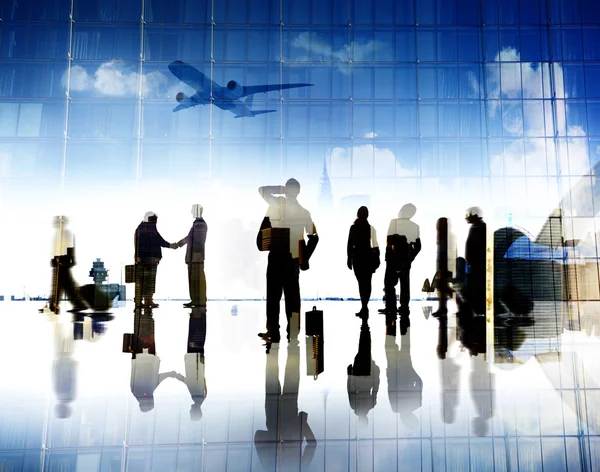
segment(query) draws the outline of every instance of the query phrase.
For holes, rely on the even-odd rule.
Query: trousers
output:
[[[206,293],[206,279],[204,269],[204,262],[192,262],[188,264],[188,274],[189,290],[191,302],[195,304],[206,305],[207,300]]]
[[[271,252],[269,254],[267,270],[267,302],[266,300],[267,322],[266,327],[272,338],[279,338],[279,324],[280,304],[282,293],[285,297],[285,310],[288,323],[294,312],[299,313],[300,311],[299,262],[298,258],[292,258],[290,253],[286,254]]]
[[[147,302],[152,300],[155,291],[157,270],[157,264],[135,264],[135,303],[140,304],[143,298]]]
[[[399,292],[400,310],[407,315],[409,314],[410,291],[410,273],[411,263],[403,263],[398,270],[393,262],[388,262],[386,265],[386,270],[384,278],[384,291],[386,299],[386,311],[396,311],[396,296],[395,287],[399,282]]]

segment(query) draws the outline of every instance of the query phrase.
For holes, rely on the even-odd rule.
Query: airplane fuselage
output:
[[[176,112],[191,107],[212,103],[220,109],[234,113],[236,118],[247,117],[252,117],[263,114],[275,112],[278,110],[252,110],[252,101],[255,94],[294,88],[311,86],[314,84],[294,83],[243,86],[232,79],[225,87],[218,85],[194,67],[181,61],[173,61],[169,66],[170,71],[180,80],[197,91],[190,98],[180,91],[175,97],[179,105],[172,111]]]

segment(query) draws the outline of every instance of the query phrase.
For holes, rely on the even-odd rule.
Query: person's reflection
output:
[[[264,469],[269,471],[276,470],[278,455],[281,463],[291,468],[308,470],[316,449],[316,440],[307,420],[308,416],[306,412],[298,411],[298,397],[300,373],[299,352],[299,343],[296,335],[291,338],[288,348],[283,390],[283,395],[279,378],[279,344],[273,344],[271,350],[266,356],[265,383],[265,410],[267,430],[256,430],[254,438],[254,442],[258,457]],[[284,447],[279,446],[279,442],[290,442]],[[304,439],[307,443],[306,448],[302,449]],[[294,464],[299,459],[301,464]]]
[[[446,316],[439,317],[437,353],[439,360],[441,391],[441,400],[442,416],[444,423],[449,424],[455,423],[456,411],[459,401],[459,378],[460,368],[452,358],[446,358],[448,347],[448,325]]]
[[[56,418],[67,418],[71,416],[72,410],[71,405],[76,397],[76,387],[78,363],[73,356],[74,338],[64,325],[56,320],[54,320],[54,329],[55,357],[52,368],[53,387],[56,399],[55,414]]]
[[[160,383],[165,379],[170,377],[174,379],[178,375],[173,371],[165,373],[159,373],[160,365],[160,359],[156,354],[154,330],[154,319],[150,308],[136,309],[134,313],[134,331],[131,348],[132,353],[130,386],[133,394],[139,402],[139,407],[142,412],[146,412],[151,411],[154,407],[154,392]]]
[[[478,436],[485,436],[489,430],[488,420],[492,419],[495,393],[495,376],[490,371],[485,358],[486,348],[486,318],[468,311],[457,313],[458,336],[463,346],[468,349],[471,357],[472,370],[469,375],[469,384],[471,397],[475,406],[477,416],[473,418],[472,426],[474,433]]]
[[[387,362],[387,370],[388,396],[393,413],[399,413],[402,422],[408,429],[416,429],[419,425],[419,421],[414,412],[422,406],[422,396],[423,384],[421,379],[413,367],[410,350],[410,330],[406,336],[401,337],[401,348],[399,348],[394,335],[389,335],[390,329],[385,338],[385,346]]]
[[[187,349],[187,353],[185,356],[185,377],[177,375],[177,379],[185,383],[194,402],[190,410],[190,419],[193,421],[199,421],[202,417],[202,412],[201,407],[206,397],[207,393],[205,374],[205,363],[204,348],[206,336],[206,309],[202,307],[194,307],[190,316]]]
[[[362,426],[366,426],[369,422],[367,416],[370,410],[375,407],[377,400],[377,396],[380,380],[380,369],[375,363],[371,356],[371,336],[367,317],[363,317],[362,322],[359,340],[359,348],[354,360],[354,364],[350,364],[347,368],[348,379],[347,380],[347,388],[350,406],[358,417],[359,422]]]

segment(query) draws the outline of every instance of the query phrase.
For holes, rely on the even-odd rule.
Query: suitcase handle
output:
[[[316,311],[316,306],[313,306],[313,311]]]

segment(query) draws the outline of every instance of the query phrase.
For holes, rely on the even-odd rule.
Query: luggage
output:
[[[135,265],[126,265],[125,268],[125,283],[135,283]]]
[[[305,319],[305,336],[319,336],[323,337],[323,310],[317,310],[315,305],[311,311],[306,312]]]
[[[262,251],[267,251],[289,253],[290,251],[290,228],[274,228],[270,227],[261,230],[262,236]]]

